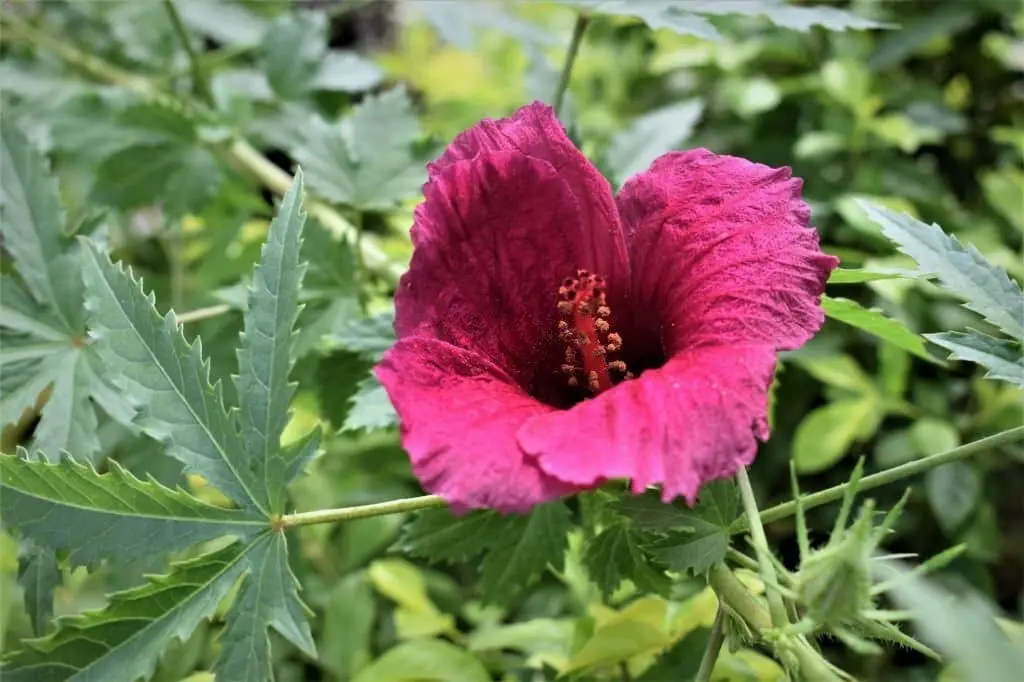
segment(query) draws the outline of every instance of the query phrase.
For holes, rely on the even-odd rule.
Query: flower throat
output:
[[[612,387],[616,380],[624,380],[634,378],[622,360],[609,360],[609,356],[620,352],[622,348],[621,335],[611,331],[609,320],[611,312],[606,300],[604,278],[580,268],[574,277],[565,278],[559,288],[558,310],[562,317],[558,324],[560,337],[566,344],[564,363],[561,368],[568,377],[567,382],[570,387],[580,386],[581,380],[591,393],[597,394]]]

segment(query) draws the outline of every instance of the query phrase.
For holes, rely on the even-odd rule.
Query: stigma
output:
[[[583,385],[594,395],[611,388],[617,381],[633,378],[624,361],[611,358],[622,351],[622,337],[611,329],[610,321],[611,311],[607,303],[604,278],[580,268],[575,277],[565,278],[559,288],[558,310],[561,317],[558,326],[560,337],[566,344],[564,362],[561,369],[567,376],[567,384],[572,387]]]

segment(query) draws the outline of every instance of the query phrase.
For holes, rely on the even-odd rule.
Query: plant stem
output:
[[[282,516],[278,525],[283,528],[287,528],[342,521],[442,507],[446,504],[440,496],[432,495],[427,495],[372,504],[295,513]]]
[[[227,304],[218,304],[185,312],[176,315],[177,322],[180,324],[185,324],[214,317],[231,311],[231,306]]]
[[[772,620],[775,627],[781,628],[789,623],[787,610],[778,589],[778,578],[771,560],[769,547],[758,510],[753,490],[745,467],[738,471],[736,477],[743,505],[760,570],[760,576],[765,585],[766,595]]]
[[[859,484],[860,492],[872,489],[926,472],[939,466],[975,455],[981,452],[1024,440],[1024,426],[1019,426],[966,444],[953,449],[894,467],[862,478]],[[848,487],[848,482],[802,497],[801,502],[805,510],[840,500]],[[761,523],[769,523],[793,515],[798,507],[796,501],[790,501],[768,508],[760,513]],[[747,523],[741,519],[730,530],[732,534],[743,532],[747,527]]]
[[[194,90],[201,100],[209,104],[213,104],[213,96],[211,87],[198,54],[195,49],[187,29],[173,0],[163,0],[163,3],[175,31],[187,54],[191,69]]]
[[[565,57],[554,99],[554,109],[557,116],[560,112],[571,77],[572,70],[581,45],[582,39],[590,20],[589,14],[582,10],[577,16],[568,48]]]
[[[771,618],[755,598],[724,563],[719,562],[712,566],[708,574],[708,582],[722,603],[730,608],[745,621],[753,629],[760,632],[772,628]]]
[[[699,669],[693,682],[710,682],[713,671],[723,644],[725,634],[724,630],[725,612],[723,605],[719,604],[713,624],[707,646],[701,661]]]

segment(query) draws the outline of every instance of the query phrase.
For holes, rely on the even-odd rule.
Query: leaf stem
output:
[[[859,490],[865,491],[920,474],[948,463],[970,457],[984,451],[1024,440],[1024,426],[1019,426],[963,445],[955,448],[894,467],[862,478],[859,483]],[[801,497],[801,504],[805,510],[827,504],[842,499],[849,484],[844,483]],[[769,523],[794,515],[797,509],[797,502],[793,500],[768,508],[760,513],[761,523]],[[747,520],[740,519],[729,531],[734,534],[742,532],[747,529]]]
[[[564,99],[571,77],[572,70],[582,42],[583,37],[590,20],[589,14],[585,11],[580,11],[577,16],[565,57],[555,95],[553,104],[556,115],[560,114]]]
[[[760,576],[765,585],[771,619],[775,627],[782,628],[789,623],[788,613],[778,588],[778,578],[770,556],[770,550],[756,503],[756,499],[745,466],[737,472],[736,477],[745,514],[759,567]]]
[[[226,304],[215,305],[184,312],[176,315],[176,319],[179,324],[185,324],[214,317],[228,312],[232,309],[230,305]]]
[[[723,605],[719,604],[713,624],[708,642],[697,673],[693,682],[710,682],[713,671],[724,642],[725,610]]]
[[[442,497],[435,495],[427,495],[372,504],[295,513],[282,516],[277,525],[282,528],[286,528],[351,520],[355,519],[436,508],[446,506]]]
[[[760,632],[771,628],[772,624],[769,615],[742,583],[724,563],[720,562],[713,565],[708,571],[708,580],[709,584],[722,603],[730,608],[752,628]]]
[[[169,17],[174,30],[183,46],[187,54],[190,65],[194,89],[196,93],[204,102],[212,104],[214,100],[212,90],[204,68],[192,42],[190,35],[173,0],[163,0],[163,4]]]

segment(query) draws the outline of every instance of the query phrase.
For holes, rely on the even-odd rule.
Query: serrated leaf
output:
[[[27,459],[23,456],[0,456],[0,509],[6,527],[15,528],[41,546],[65,552],[71,566],[85,565],[105,559],[131,559],[187,547],[196,543],[228,535],[247,537],[267,527],[267,522],[244,512],[211,506],[191,496],[181,489],[173,490],[154,481],[140,481],[111,459],[109,473],[99,474],[90,465],[67,458],[55,464]]]
[[[86,459],[101,448],[97,434],[98,420],[90,398],[90,384],[86,366],[87,361],[85,351],[74,349],[53,358],[55,376],[50,395],[43,407],[33,439],[33,448],[39,450],[52,462],[59,460],[62,452],[68,452],[73,458]]]
[[[209,617],[245,570],[245,544],[235,543],[215,552],[173,565],[169,575],[150,577],[145,585],[112,595],[107,608],[59,619],[57,631],[45,638],[24,641],[25,648],[11,656],[0,670],[4,682],[109,682],[113,680],[132,682],[150,676],[162,652],[173,640],[184,641],[201,621]]]
[[[616,182],[621,185],[628,178],[647,169],[656,158],[682,144],[691,134],[703,111],[703,102],[698,99],[689,99],[666,106],[647,113],[633,121],[613,138],[607,154],[607,164],[613,172]]]
[[[147,296],[128,269],[112,263],[107,255],[90,242],[84,240],[86,303],[96,347],[108,368],[129,399],[138,406],[137,424],[149,435],[167,445],[167,453],[183,462],[188,470],[202,475],[220,491],[244,507],[262,509],[260,502],[263,483],[246,461],[243,443],[223,404],[219,383],[213,386],[209,379],[209,365],[203,359],[200,339],[189,345],[175,322],[173,312],[162,319],[155,308],[152,295]]]
[[[624,580],[630,580],[640,589],[646,592],[666,593],[670,587],[670,582],[663,572],[652,566],[652,561],[640,545],[640,540],[635,530],[625,523],[615,523],[602,531],[589,542],[585,550],[583,561],[591,578],[606,598],[610,597]]]
[[[66,256],[69,246],[63,232],[64,218],[60,207],[57,183],[51,176],[47,162],[35,149],[8,115],[0,123],[0,215],[3,221],[4,248],[14,257],[21,277],[37,302],[50,308],[60,320],[64,332],[74,334],[82,331],[82,308],[78,262]]]
[[[350,118],[341,124],[318,121],[305,132],[305,143],[293,153],[301,166],[306,170],[309,186],[329,200],[365,210],[388,209],[400,200],[416,195],[426,178],[425,166],[412,155],[412,145],[420,134],[419,124],[405,89],[398,86],[380,95],[369,96],[362,101]]]
[[[285,195],[271,224],[255,270],[244,317],[241,344],[237,352],[239,374],[233,378],[238,396],[238,421],[247,459],[256,481],[263,484],[254,490],[260,504],[271,512],[282,511],[286,462],[280,454],[281,436],[289,420],[289,408],[296,386],[288,381],[293,364],[293,331],[299,311],[299,296],[304,270],[299,257],[306,214],[302,210],[303,175],[298,171],[291,187]]]
[[[377,430],[391,427],[398,423],[398,418],[393,406],[386,392],[375,376],[371,376],[361,381],[353,397],[351,406],[342,428],[343,431],[369,430]]]
[[[256,681],[273,679],[268,628],[272,628],[310,657],[315,658],[316,652],[306,615],[307,609],[299,598],[297,581],[288,564],[287,545],[283,533],[273,532],[261,536],[248,549],[246,555],[248,570],[238,595],[229,613],[226,626],[220,637],[221,653],[214,667],[214,673],[219,679]]]
[[[22,539],[21,544],[21,552],[19,557],[18,582],[23,589],[26,609],[32,624],[33,632],[40,637],[45,631],[54,611],[54,590],[61,584],[62,576],[55,552],[39,546],[29,540]]]
[[[489,682],[492,678],[481,662],[469,652],[449,642],[433,639],[418,639],[394,646],[354,676],[353,682]]]
[[[272,88],[283,100],[294,99],[305,94],[310,88],[327,50],[326,25],[321,15],[304,13],[282,15],[268,27],[263,40],[263,69]]]
[[[737,517],[738,499],[734,484],[730,481],[715,481],[704,486],[699,493],[697,504],[691,509],[677,503],[665,504],[653,495],[627,497],[616,504],[636,527],[656,532],[663,537],[646,548],[655,558],[667,564],[673,570],[701,573],[724,557],[729,544],[731,525]]]
[[[832,31],[860,30],[891,27],[891,26],[861,17],[851,12],[828,6],[803,6],[786,4],[786,0],[674,0],[683,9],[701,14],[716,15],[725,15],[762,16],[778,26],[807,33],[812,27],[819,26]]]
[[[348,351],[362,354],[377,362],[381,357],[395,342],[394,321],[394,314],[392,310],[367,318],[358,318],[346,321],[335,334],[329,337],[331,344]]]
[[[973,330],[966,332],[949,332],[924,335],[928,340],[950,351],[949,359],[963,360],[979,364],[987,370],[986,377],[1010,382],[1018,386],[1024,387],[1024,352],[1021,345],[1010,341],[996,338]]]
[[[481,587],[486,599],[492,602],[506,601],[531,584],[551,563],[558,571],[563,566],[568,535],[571,525],[570,512],[564,503],[557,501],[537,506],[526,516],[511,516],[507,518],[509,523],[483,560],[481,568]]]
[[[880,310],[864,308],[856,302],[848,299],[822,296],[822,307],[826,315],[831,318],[866,332],[886,342],[891,343],[916,356],[935,364],[942,364],[926,350],[924,339],[910,330],[899,321],[884,315]]]
[[[979,314],[1014,339],[1024,341],[1024,296],[1019,285],[1010,278],[1005,270],[992,264],[972,245],[964,245],[954,236],[948,235],[936,224],[927,224],[912,217],[866,201],[858,200],[858,204],[881,228],[884,235],[896,244],[900,251],[913,259],[918,264],[920,275],[931,274],[937,276],[940,284],[965,301],[964,306]]]
[[[171,216],[181,216],[201,208],[216,192],[221,180],[221,172],[217,161],[210,151],[199,146],[197,140],[176,140],[169,142],[131,146],[108,157],[97,167],[93,191],[97,200],[123,210],[128,210],[158,204]]]
[[[412,556],[424,558],[437,562],[463,562],[485,553],[492,545],[497,537],[507,526],[508,520],[492,511],[474,511],[461,516],[456,516],[446,508],[421,511],[414,519],[403,527],[402,534],[395,547]]]

